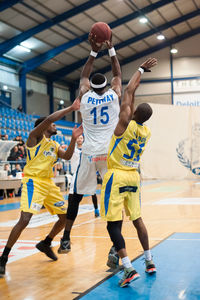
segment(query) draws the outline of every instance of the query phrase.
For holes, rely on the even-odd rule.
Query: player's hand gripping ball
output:
[[[92,25],[90,32],[90,36],[95,43],[100,44],[104,43],[106,41],[110,40],[112,35],[112,32],[110,28],[106,23],[102,22],[98,22]]]

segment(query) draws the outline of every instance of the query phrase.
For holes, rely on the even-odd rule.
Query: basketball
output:
[[[106,41],[106,40],[110,40],[112,32],[108,24],[107,24],[103,22],[98,22],[94,24],[93,24],[92,28],[91,26],[90,34],[93,39],[98,43],[102,43]]]

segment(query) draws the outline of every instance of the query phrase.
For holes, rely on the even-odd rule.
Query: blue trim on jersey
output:
[[[75,179],[74,184],[74,193],[77,193],[77,179],[79,168],[80,168],[81,160],[82,153],[80,153],[80,157],[79,164],[77,168]]]
[[[30,150],[28,149],[27,150],[28,155],[30,161],[31,159]]]
[[[107,215],[109,203],[110,195],[112,186],[114,173],[112,173],[112,174],[108,181],[106,185],[105,192],[104,203],[105,211],[105,215]]]
[[[27,187],[28,200],[29,208],[30,208],[33,196],[34,188],[34,184],[32,179],[28,179],[30,180],[26,183]]]
[[[36,157],[38,153],[41,146],[41,143],[36,149],[35,153],[35,157]]]
[[[123,138],[124,137],[116,139],[115,143],[110,153],[110,155],[111,155],[119,143]]]

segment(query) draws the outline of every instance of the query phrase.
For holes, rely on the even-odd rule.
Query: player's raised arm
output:
[[[74,150],[77,138],[81,135],[83,134],[83,128],[81,124],[77,129],[76,125],[73,129],[71,141],[66,151],[65,151],[60,147],[59,146],[58,153],[58,157],[66,160],[70,160],[74,152]]]
[[[133,75],[125,89],[122,103],[120,111],[120,118],[116,128],[114,132],[115,135],[118,136],[122,135],[126,129],[128,125],[130,120],[132,119],[134,111],[135,111],[134,106],[134,95],[136,90],[140,83],[141,75],[144,72],[152,72],[149,70],[157,64],[157,60],[154,58],[149,58],[149,59],[145,61]]]
[[[98,52],[101,48],[102,44],[99,45],[98,43],[98,46],[90,33],[88,39],[91,45],[92,50],[91,51],[89,57],[82,70],[81,74],[79,90],[79,96],[80,100],[81,98],[90,88],[90,83],[89,78],[93,69],[93,64]]]
[[[112,43],[112,36],[110,41],[106,41],[106,44],[108,49],[109,55],[111,59],[111,64],[113,76],[111,83],[111,87],[117,94],[120,99],[121,95],[122,88],[121,77],[121,69],[118,58],[117,57],[115,50]]]
[[[51,124],[61,119],[67,114],[80,108],[80,103],[79,99],[76,99],[72,104],[72,105],[68,107],[61,110],[57,111],[53,113],[47,117],[38,125],[30,132],[27,142],[27,146],[30,147],[36,146],[38,139],[42,138],[44,133],[48,128]]]

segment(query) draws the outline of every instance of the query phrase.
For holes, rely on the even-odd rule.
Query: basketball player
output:
[[[39,242],[36,246],[37,249],[44,253],[53,260],[58,260],[51,248],[51,242],[56,235],[64,228],[66,221],[66,206],[60,190],[51,179],[53,176],[53,166],[58,158],[69,160],[72,157],[77,137],[83,133],[82,126],[73,129],[71,142],[67,150],[63,150],[58,143],[50,139],[51,135],[56,135],[57,131],[54,122],[63,118],[66,114],[79,109],[80,105],[79,101],[75,100],[73,104],[67,108],[55,112],[49,116],[38,119],[35,123],[35,128],[30,133],[27,142],[27,163],[24,169],[24,177],[22,181],[23,185],[21,200],[21,215],[19,220],[12,230],[9,237],[6,245],[0,258],[0,274],[1,276],[5,274],[5,269],[9,254],[13,246],[18,239],[21,233],[28,224],[33,214],[37,214],[44,205],[51,214],[58,214],[59,220],[54,225],[51,231],[43,241]]]
[[[108,166],[108,170],[104,177],[101,194],[101,215],[103,219],[107,220],[107,229],[114,246],[118,253],[124,267],[124,274],[122,278],[119,282],[120,287],[124,287],[132,281],[140,276],[133,267],[127,254],[125,246],[125,242],[121,232],[122,220],[122,211],[124,206],[126,212],[136,229],[140,241],[144,251],[147,273],[157,272],[149,249],[148,233],[141,217],[140,200],[140,177],[138,170],[140,158],[146,146],[147,142],[150,137],[150,129],[142,123],[146,121],[152,116],[152,110],[149,104],[145,103],[138,105],[137,109],[134,108],[134,98],[135,90],[139,85],[141,73],[150,71],[149,69],[157,64],[157,60],[150,58],[142,64],[132,77],[125,90],[120,112],[120,117],[109,146],[107,162]]]
[[[73,154],[71,160],[71,170],[73,175],[70,187],[69,196],[70,198],[71,196],[72,193],[73,195],[73,191],[74,183],[73,185],[75,178],[75,174],[80,161],[80,157],[82,152],[82,145],[84,140],[83,135],[81,135],[77,138],[76,145],[76,146]],[[93,196],[92,194],[92,200],[94,208],[94,211],[95,217],[99,217],[100,213],[99,215],[98,203],[97,196],[95,193]]]
[[[111,41],[107,41],[106,43],[111,62],[113,76],[110,89],[106,89],[107,83],[107,79],[103,74],[97,73],[92,76],[90,81],[89,79],[93,66],[94,61],[101,47],[99,47],[92,39],[89,35],[89,40],[92,48],[90,55],[82,71],[80,83],[79,96],[81,100],[80,109],[82,119],[84,135],[85,140],[83,144],[81,157],[79,166],[78,166],[74,183],[74,194],[69,197],[67,213],[67,220],[64,233],[58,253],[66,253],[71,250],[70,241],[70,232],[77,215],[80,201],[81,201],[84,194],[87,193],[92,195],[96,193],[97,181],[96,173],[98,170],[102,178],[107,170],[107,166],[106,162],[109,143],[115,128],[118,121],[119,109],[119,99],[121,96],[121,69],[113,46]]]

